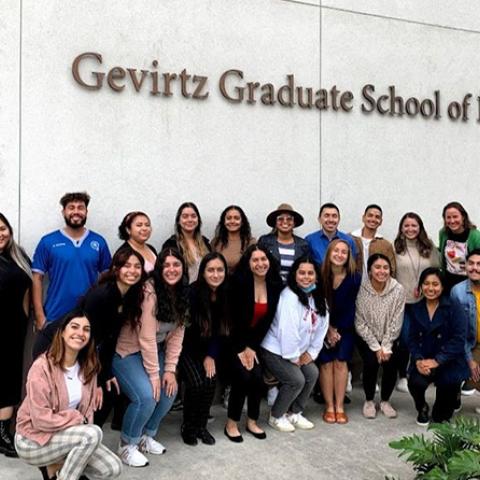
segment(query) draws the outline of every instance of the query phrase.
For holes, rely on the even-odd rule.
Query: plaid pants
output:
[[[89,475],[102,479],[113,478],[117,477],[121,474],[122,466],[120,459],[101,443],[103,435],[101,428],[95,425],[90,424],[70,427],[53,435],[48,443],[43,446],[18,434],[15,435],[15,445],[18,455],[29,464],[39,467],[57,463],[64,463],[56,477],[60,480],[78,480],[82,474]]]

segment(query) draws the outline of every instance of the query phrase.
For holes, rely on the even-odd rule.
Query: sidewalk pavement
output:
[[[259,424],[265,426],[268,438],[262,442],[245,433],[242,445],[230,442],[223,434],[226,412],[219,404],[211,409],[215,419],[208,427],[217,440],[216,446],[199,445],[194,447],[184,445],[179,434],[182,412],[174,412],[168,415],[161,426],[157,439],[167,447],[167,452],[160,456],[150,456],[150,465],[144,468],[125,467],[120,479],[143,480],[165,479],[174,480],[194,479],[199,480],[245,480],[250,477],[256,480],[347,480],[384,480],[386,476],[393,476],[398,480],[414,479],[413,470],[402,459],[398,459],[397,452],[388,447],[388,442],[406,435],[425,432],[424,428],[417,426],[415,422],[416,416],[410,395],[395,391],[391,402],[399,411],[398,419],[388,420],[380,413],[374,421],[362,418],[363,393],[360,385],[356,385],[351,395],[353,404],[346,406],[350,421],[347,425],[326,425],[321,418],[323,407],[310,400],[305,416],[315,422],[316,426],[312,431],[297,431],[293,433],[280,433],[266,425],[267,409],[265,404]],[[0,454],[0,480],[41,480],[41,472],[18,459],[10,459]],[[475,407],[480,407],[480,396],[462,397],[463,413],[467,415],[475,415]],[[119,433],[111,430],[108,423],[105,427],[104,443],[115,451],[118,444]]]

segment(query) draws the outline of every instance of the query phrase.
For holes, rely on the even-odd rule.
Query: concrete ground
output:
[[[265,426],[268,438],[262,442],[245,433],[243,444],[233,444],[223,434],[226,412],[219,404],[211,410],[216,419],[208,427],[217,440],[216,446],[199,445],[195,447],[183,445],[179,433],[182,412],[176,412],[169,414],[162,425],[157,437],[167,448],[166,454],[159,456],[150,456],[150,466],[138,469],[126,466],[120,480],[195,479],[215,480],[219,479],[242,480],[253,478],[260,480],[306,479],[325,480],[344,479],[367,480],[384,480],[386,476],[393,476],[398,480],[414,479],[413,471],[402,459],[397,458],[397,452],[388,447],[388,442],[406,435],[424,432],[425,428],[415,425],[415,414],[410,394],[395,392],[391,403],[399,409],[398,419],[388,420],[380,414],[375,420],[367,420],[362,417],[363,392],[360,386],[356,384],[352,394],[352,404],[347,408],[350,421],[347,425],[327,425],[321,420],[322,407],[311,400],[304,415],[316,423],[315,429],[308,431],[297,431],[293,433],[280,433],[265,425],[267,412],[266,405],[262,413],[261,424]],[[41,480],[41,475],[39,471],[18,459],[9,459],[0,454],[0,480]],[[474,415],[475,407],[480,406],[480,396],[463,397],[463,414]],[[107,424],[104,441],[110,448],[115,449],[118,443],[119,432],[112,431]]]

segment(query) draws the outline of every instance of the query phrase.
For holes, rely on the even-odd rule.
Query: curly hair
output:
[[[326,301],[323,289],[320,271],[318,267],[310,256],[306,255],[299,258],[293,263],[287,279],[287,285],[297,296],[301,304],[308,308],[309,304],[308,294],[301,289],[296,280],[296,275],[299,268],[302,263],[311,264],[314,268],[316,275],[316,289],[311,293],[318,314],[325,317],[327,310]]]
[[[124,296],[122,301],[123,311],[123,315],[132,328],[137,326],[142,312],[141,307],[143,302],[144,296],[143,286],[147,276],[144,270],[144,260],[142,255],[128,245],[124,245],[114,254],[111,265],[109,270],[101,275],[98,283],[101,284],[109,282],[117,282],[119,271],[127,262],[131,256],[135,256],[140,262],[142,269],[142,273],[138,282],[130,287]]]

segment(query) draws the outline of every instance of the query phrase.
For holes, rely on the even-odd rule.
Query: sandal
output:
[[[336,422],[340,424],[344,424],[348,423],[349,420],[348,417],[345,412],[336,412]]]
[[[336,416],[335,412],[333,412],[325,411],[322,418],[323,418],[323,421],[327,423],[332,424],[336,423]]]

